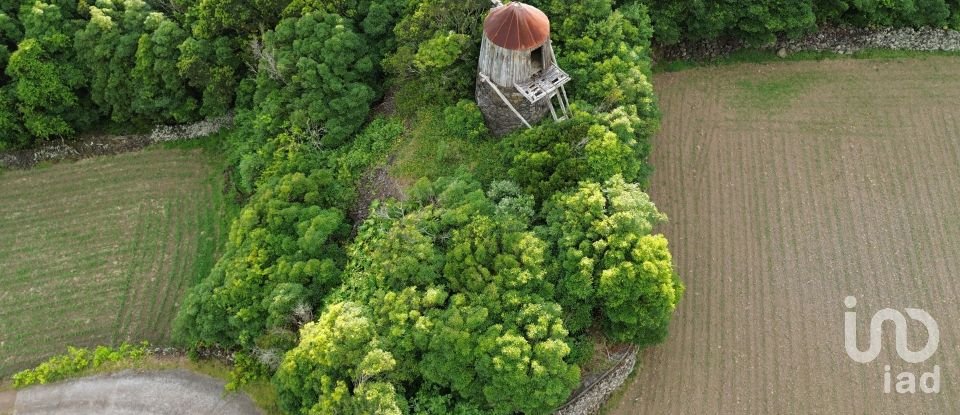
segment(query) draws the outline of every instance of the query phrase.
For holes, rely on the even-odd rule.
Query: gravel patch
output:
[[[214,414],[258,415],[262,414],[246,395],[238,393],[224,394],[224,383],[216,379],[184,370],[141,373],[128,371],[79,379],[56,384],[36,386],[19,391],[16,396],[15,413],[19,415],[135,415]]]

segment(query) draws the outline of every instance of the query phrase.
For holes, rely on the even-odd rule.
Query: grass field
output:
[[[655,80],[665,119],[651,160],[656,167],[650,194],[672,221],[660,229],[669,237],[678,271],[688,288],[665,343],[642,352],[640,370],[610,414],[791,413],[960,413],[960,154],[960,57],[930,57],[922,59],[878,60],[839,60],[719,66],[658,75]],[[867,347],[866,327],[873,313],[883,308],[922,308],[939,322],[940,348],[926,363],[907,364],[895,352],[892,325],[885,325],[882,353],[872,363],[860,364],[847,357],[844,346],[844,298],[856,296],[861,350]],[[884,366],[889,364],[893,376],[908,370],[917,376],[940,366],[940,393],[884,394]],[[910,319],[909,348],[916,351],[925,344],[926,331]]]
[[[21,171],[4,171],[0,177],[0,377],[32,365],[53,354],[63,352],[67,345],[87,346],[145,340],[161,344],[169,340],[169,327],[184,290],[212,266],[215,251],[222,245],[222,181],[201,150],[151,150]]]

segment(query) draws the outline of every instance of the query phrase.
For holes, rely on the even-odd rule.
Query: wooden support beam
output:
[[[514,107],[507,98],[503,94],[499,89],[490,79],[486,74],[480,73],[480,78],[490,86],[507,106],[522,122],[527,128],[533,128],[527,121]]]

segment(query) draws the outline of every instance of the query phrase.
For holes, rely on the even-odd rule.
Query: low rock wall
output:
[[[842,26],[827,26],[815,32],[796,39],[781,39],[774,43],[760,48],[764,50],[779,51],[786,53],[801,51],[821,51],[848,54],[865,49],[879,49],[933,51],[960,51],[960,32],[953,30],[926,27],[917,29],[911,28],[865,28]],[[734,39],[720,39],[688,42],[656,48],[656,60],[709,60],[725,56],[735,51],[749,47],[744,42]]]
[[[93,135],[83,136],[68,140],[55,140],[46,142],[36,148],[0,153],[0,168],[12,168],[17,169],[28,168],[42,162],[50,161],[73,160],[96,156],[107,155],[139,150],[149,145],[162,142],[191,139],[213,134],[223,128],[232,124],[233,120],[232,116],[228,115],[204,120],[195,123],[170,126],[157,126],[150,134],[115,135],[117,136]]]
[[[590,415],[595,414],[606,401],[612,393],[622,386],[634,369],[637,356],[637,348],[631,348],[610,369],[588,386],[575,395],[565,404],[555,411],[553,415]]]

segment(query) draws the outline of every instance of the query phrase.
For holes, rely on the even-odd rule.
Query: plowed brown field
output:
[[[714,67],[660,75],[655,79],[664,117],[652,160],[657,169],[649,192],[672,221],[660,229],[669,237],[678,270],[688,289],[664,344],[643,351],[637,375],[612,414],[815,413],[960,413],[960,59],[943,57],[906,60],[842,60]],[[868,321],[881,308],[921,308],[939,322],[940,349],[924,363],[908,364],[895,352],[893,324],[884,324],[883,352],[871,363],[854,363],[844,349],[844,297],[856,296],[861,350],[866,349]],[[918,376],[940,366],[940,393],[884,394],[884,365],[890,365],[893,376],[908,370]],[[920,349],[928,338],[921,324],[907,318],[910,350]]]

